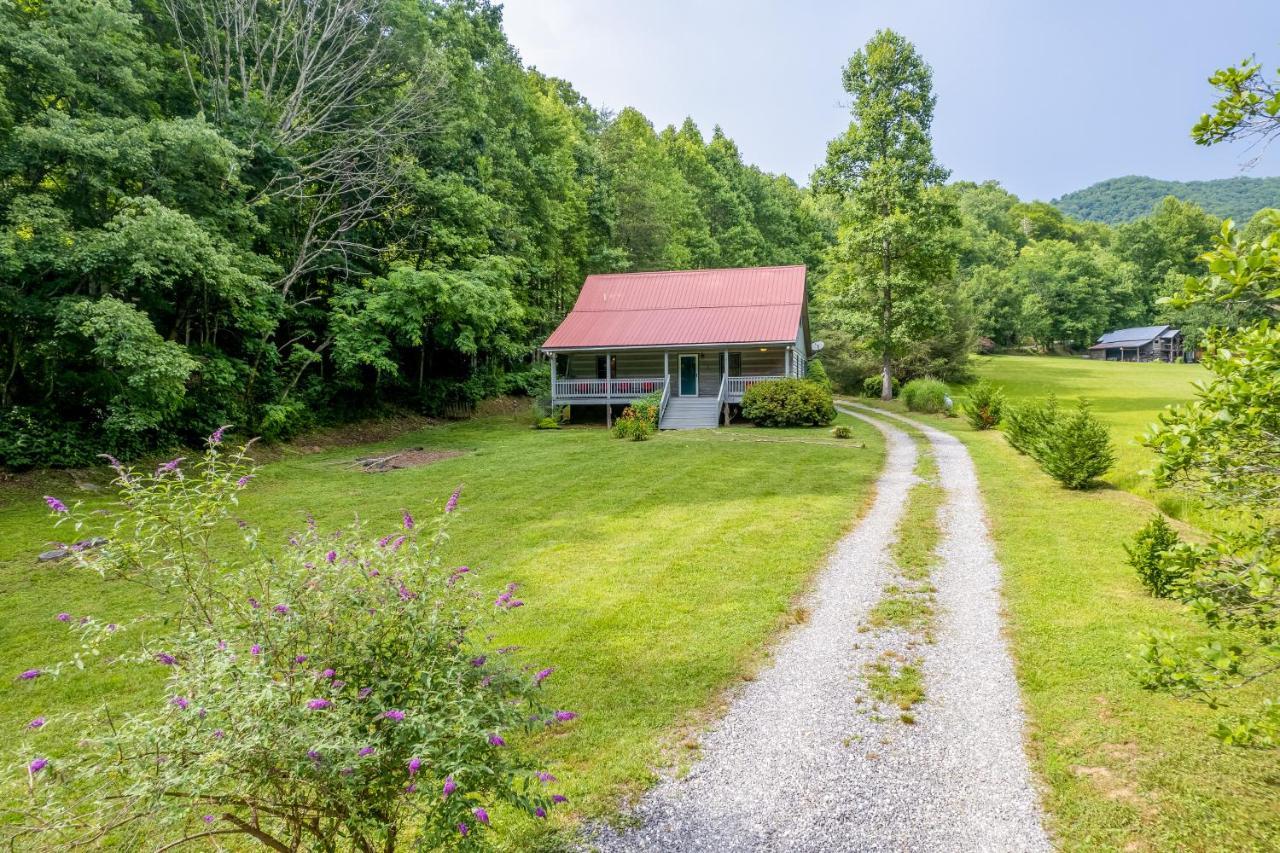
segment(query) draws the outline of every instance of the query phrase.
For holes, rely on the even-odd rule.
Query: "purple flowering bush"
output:
[[[74,663],[145,662],[166,672],[166,698],[161,706],[132,717],[75,721],[50,715],[31,722],[32,752],[17,775],[31,809],[20,832],[41,833],[45,845],[113,843],[159,847],[186,839],[239,835],[276,849],[392,850],[402,847],[482,848],[500,815],[515,809],[542,819],[563,797],[553,792],[554,778],[513,745],[511,735],[569,722],[575,715],[544,706],[541,685],[551,670],[520,666],[508,649],[487,649],[490,624],[522,605],[512,584],[494,602],[476,593],[469,568],[444,566],[437,555],[460,497],[455,491],[440,514],[426,523],[405,511],[387,532],[357,524],[327,533],[312,523],[279,547],[270,546],[250,525],[233,517],[239,493],[252,481],[253,469],[243,449],[225,454],[219,431],[195,465],[168,464],[149,474],[116,466],[122,502],[106,546],[74,555],[82,566],[106,576],[144,584],[165,593],[165,610],[118,626],[88,617],[51,620],[81,634],[83,652]],[[74,725],[87,733],[74,753],[45,755],[36,741],[45,725]],[[49,504],[59,524],[79,527],[87,521],[77,507]],[[64,664],[44,664],[31,677],[75,677]]]

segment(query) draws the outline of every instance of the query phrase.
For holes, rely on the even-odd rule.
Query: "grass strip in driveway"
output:
[[[1143,690],[1133,678],[1128,658],[1145,628],[1196,637],[1201,628],[1178,604],[1149,597],[1125,562],[1123,544],[1155,512],[1151,503],[1116,488],[1077,493],[1059,487],[1030,460],[1013,451],[998,431],[976,432],[960,419],[913,414],[914,418],[954,433],[966,444],[975,462],[1004,580],[1007,623],[1029,724],[1029,751],[1058,844],[1065,850],[1264,850],[1280,848],[1280,789],[1276,753],[1223,747],[1209,735],[1223,711]],[[1260,698],[1255,691],[1239,698],[1246,703]],[[904,411],[897,401],[889,409]]]

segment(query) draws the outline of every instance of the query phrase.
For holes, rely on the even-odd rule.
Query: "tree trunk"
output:
[[[892,309],[892,298],[890,246],[888,236],[882,239],[882,270],[884,277],[884,288],[882,296],[882,359],[881,376],[882,380],[881,397],[883,401],[893,400],[891,359]]]

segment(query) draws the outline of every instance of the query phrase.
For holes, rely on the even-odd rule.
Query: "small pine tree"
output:
[[[1039,440],[1032,443],[1033,454],[1044,470],[1068,488],[1077,490],[1088,488],[1114,464],[1115,457],[1109,431],[1093,414],[1087,403],[1082,402],[1074,413],[1050,422]]]
[[[1005,402],[1005,396],[1001,389],[984,380],[974,387],[964,405],[964,412],[971,426],[976,430],[988,430],[997,427],[1002,420]]]
[[[1127,562],[1134,569],[1142,583],[1152,595],[1162,598],[1170,597],[1175,581],[1180,577],[1180,573],[1171,569],[1164,559],[1164,554],[1180,542],[1178,535],[1161,514],[1157,513],[1136,535],[1132,544],[1126,544]]]

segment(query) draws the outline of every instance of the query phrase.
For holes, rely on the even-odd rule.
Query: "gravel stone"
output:
[[[883,418],[895,416],[861,406],[843,412],[871,423],[885,435],[889,451],[873,503],[855,529],[840,541],[811,593],[809,621],[788,633],[774,650],[772,664],[736,695],[726,716],[702,738],[702,756],[682,779],[665,779],[643,797],[621,829],[594,827],[586,846],[605,851],[658,851],[1049,850],[1041,812],[1023,751],[1020,697],[1000,625],[999,572],[987,528],[972,462],[961,442],[944,433],[900,417],[926,433],[947,496],[941,512],[940,566],[934,569],[938,615],[933,645],[899,631],[858,633],[859,627],[894,575],[890,549],[915,476],[916,448],[908,436]],[[863,678],[863,667],[888,649],[923,658],[927,698],[913,710],[916,725],[898,723],[896,709],[881,710],[886,719],[876,720]]]

